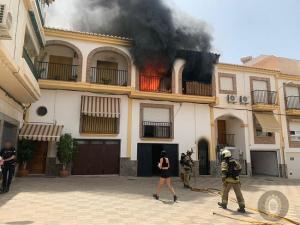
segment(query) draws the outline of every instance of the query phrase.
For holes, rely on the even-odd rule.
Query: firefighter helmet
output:
[[[226,149],[221,152],[223,153],[221,153],[223,158],[230,158],[232,156],[231,152],[227,149]]]

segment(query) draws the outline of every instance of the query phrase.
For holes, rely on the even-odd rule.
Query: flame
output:
[[[163,77],[167,75],[167,70],[163,59],[162,62],[157,62],[147,63],[143,70],[140,73],[140,90],[142,91],[146,91],[155,92],[159,91],[160,84]]]

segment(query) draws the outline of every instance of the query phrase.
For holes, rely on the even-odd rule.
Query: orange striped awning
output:
[[[62,125],[44,124],[37,124],[27,123],[25,124],[24,124],[20,131],[19,136],[20,140],[24,139],[36,141],[51,141],[58,142],[60,138],[62,131],[63,127]]]
[[[93,96],[82,96],[81,99],[81,114],[83,115],[95,117],[120,118],[120,99],[118,98],[105,97]]]

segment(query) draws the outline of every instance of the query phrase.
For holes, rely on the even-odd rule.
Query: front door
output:
[[[207,140],[203,139],[201,139],[198,143],[198,149],[199,167],[199,174],[202,175],[208,175],[210,174],[209,155],[209,145]]]
[[[29,161],[27,167],[29,171],[29,173],[34,174],[45,174],[46,162],[48,147],[48,142],[36,142],[36,147],[32,160]]]

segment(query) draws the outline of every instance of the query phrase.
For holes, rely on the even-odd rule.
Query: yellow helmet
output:
[[[233,155],[231,153],[228,149],[224,149],[226,150],[223,150],[221,154],[222,154],[223,158],[229,158]]]

